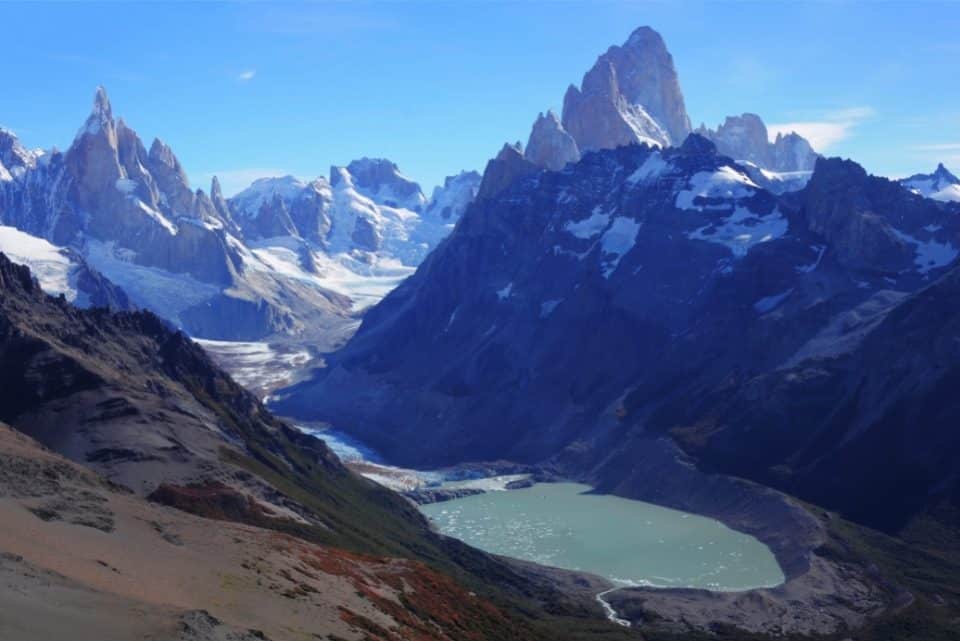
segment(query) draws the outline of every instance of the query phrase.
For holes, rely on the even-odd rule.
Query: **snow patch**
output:
[[[737,199],[749,197],[759,188],[748,176],[728,166],[724,166],[713,172],[698,172],[691,177],[688,185],[688,189],[682,190],[676,196],[675,205],[678,209],[689,210],[704,210],[703,206],[694,204],[697,198],[714,198]]]
[[[745,256],[751,248],[758,244],[779,238],[788,232],[788,222],[778,209],[764,216],[757,215],[745,207],[737,205],[732,214],[718,222],[714,222],[688,233],[687,238],[720,244],[727,247],[737,257]]]
[[[663,174],[669,168],[669,164],[664,160],[659,152],[653,152],[647,158],[642,165],[629,176],[625,181],[633,185],[643,182]]]
[[[633,219],[624,217],[617,217],[599,240],[603,254],[601,266],[605,278],[609,278],[616,270],[622,257],[635,245],[637,235],[643,224]]]
[[[894,233],[905,243],[914,246],[916,267],[919,272],[925,274],[934,269],[946,266],[955,260],[960,253],[950,242],[940,242],[935,239],[921,240],[895,229]]]
[[[28,266],[44,292],[56,296],[62,294],[70,302],[77,302],[78,294],[76,283],[75,266],[70,260],[65,250],[54,245],[43,239],[35,237],[9,226],[0,226],[0,252],[4,253],[12,262]]]
[[[791,288],[783,292],[759,299],[753,305],[754,310],[760,314],[765,314],[775,309],[787,298],[791,295],[794,290],[795,289]]]
[[[815,271],[819,265],[826,250],[826,245],[815,245],[810,248],[817,252],[817,256],[813,264],[797,266],[794,270],[798,273],[809,273]]]
[[[549,317],[553,312],[556,308],[556,307],[562,303],[564,299],[551,299],[541,303],[539,316],[542,319]]]
[[[602,212],[599,206],[594,209],[589,217],[579,221],[568,221],[564,226],[564,230],[579,239],[589,239],[594,237],[601,233],[610,223],[610,215]]]
[[[501,289],[497,291],[497,295],[499,300],[503,301],[510,297],[513,287],[513,283],[511,282]]]

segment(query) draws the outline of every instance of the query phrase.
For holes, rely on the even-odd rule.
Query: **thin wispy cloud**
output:
[[[238,79],[242,82],[247,82],[253,79],[256,74],[256,70],[245,70],[238,75]]]
[[[952,152],[950,151],[960,152],[960,142],[952,142],[950,143],[943,143],[927,144],[915,145],[910,149],[917,151],[926,151],[937,152],[941,151]]]
[[[871,118],[875,115],[875,110],[868,106],[855,106],[827,111],[818,119],[779,123],[775,123],[768,126],[770,136],[774,137],[778,134],[786,134],[794,132],[806,138],[811,144],[815,150],[822,152],[841,141],[850,137],[862,122]]]
[[[960,142],[945,142],[941,143],[917,144],[907,148],[911,155],[916,158],[922,158],[924,162],[931,165],[941,162],[954,169],[960,169]]]

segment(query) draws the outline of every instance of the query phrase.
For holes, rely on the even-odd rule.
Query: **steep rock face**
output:
[[[570,86],[564,98],[562,123],[550,113],[538,116],[531,133],[525,157],[537,166],[557,171],[567,163],[577,160],[582,153],[638,143],[666,146],[680,146],[691,129],[673,60],[661,36],[649,27],[641,27],[634,31],[624,45],[610,48],[585,75],[580,87]],[[714,141],[721,153],[755,165],[754,177],[765,186],[779,193],[801,188],[808,177],[812,169],[817,156],[807,141],[795,133],[780,135],[771,143],[766,127],[758,115],[746,113],[740,116],[729,117],[714,131],[702,125],[696,132]]]
[[[956,257],[955,242],[952,237],[952,224],[945,230],[941,221],[943,214],[931,216],[938,208],[908,192],[896,183],[883,178],[868,176],[864,170],[854,162],[837,159],[822,159],[817,162],[816,170],[802,195],[802,210],[811,230],[825,238],[835,249],[837,258],[850,268],[879,270],[895,274],[914,269],[924,272],[944,266]]]
[[[493,197],[509,187],[515,180],[537,172],[540,168],[525,158],[522,145],[518,142],[512,145],[506,143],[496,157],[488,162],[483,174],[483,178],[478,189],[477,199],[481,199]]]
[[[589,155],[563,172],[536,172],[515,178],[500,191],[478,198],[451,235],[419,270],[366,315],[359,332],[314,378],[277,396],[283,413],[328,420],[356,434],[395,460],[422,466],[469,459],[541,460],[576,455],[578,472],[627,493],[623,455],[614,466],[610,455],[629,442],[650,443],[649,434],[698,423],[686,414],[709,390],[722,390],[810,353],[855,346],[860,335],[850,330],[943,274],[959,254],[960,222],[946,207],[916,196],[843,160],[820,161],[806,190],[778,197],[757,185],[743,166],[718,153],[707,139],[693,134],[679,150],[631,146]],[[753,436],[759,444],[777,437],[773,431]],[[813,488],[798,484],[801,495]]]
[[[363,158],[351,162],[346,168],[350,175],[353,183],[359,192],[377,202],[392,207],[401,207],[416,212],[421,211],[427,200],[418,184],[401,173],[397,165],[386,159]],[[335,173],[331,171],[331,182]]]
[[[580,89],[570,86],[564,99],[563,126],[576,141],[581,152],[611,148],[637,142],[651,142],[665,146],[681,143],[691,129],[673,60],[659,34],[648,27],[641,27],[634,31],[624,45],[611,47],[585,75]]]
[[[960,201],[960,179],[949,171],[941,162],[932,174],[916,174],[900,181],[909,190],[925,197],[941,201]]]
[[[712,140],[717,146],[719,151],[738,160],[750,162],[764,169],[776,172],[791,172],[812,171],[818,156],[806,139],[796,133],[778,134],[773,142],[770,142],[767,128],[760,116],[750,113],[745,113],[739,116],[730,116],[715,130],[710,130],[702,125],[697,132]]]
[[[20,177],[29,169],[35,167],[40,153],[25,148],[14,133],[7,129],[0,127],[0,173],[7,178],[0,177],[0,181],[9,180]]]
[[[164,194],[165,204],[171,209],[174,214],[187,215],[193,210],[194,196],[189,186],[189,181],[180,163],[169,146],[159,139],[154,139],[147,158],[147,167],[156,182],[159,191]]]
[[[137,135],[122,119],[116,120],[105,91],[98,88],[91,113],[66,154],[54,150],[31,161],[15,180],[5,181],[0,189],[0,222],[73,252],[88,270],[100,273],[127,293],[131,304],[157,312],[169,321],[200,337],[250,340],[275,335],[324,334],[333,326],[349,323],[350,300],[329,290],[318,279],[308,280],[268,256],[258,256],[249,246],[215,178],[209,194],[191,188],[181,164],[169,146],[156,139],[148,152]],[[292,204],[266,197],[244,221],[254,238],[291,234],[300,224],[309,238],[321,233],[328,226],[322,185]],[[70,288],[75,291],[76,272],[69,272]],[[102,280],[91,273],[83,282]],[[218,315],[228,311],[236,315],[228,319]],[[17,149],[17,145],[7,141],[4,148]]]
[[[534,124],[530,135],[525,153],[526,159],[538,166],[554,171],[560,170],[569,163],[579,160],[580,152],[576,142],[573,138],[563,127],[558,117],[552,111],[548,111],[546,115],[540,114]]]
[[[97,90],[92,111],[67,153],[55,154],[24,179],[10,206],[9,220],[19,228],[44,237],[59,245],[82,244],[87,239],[107,243],[124,252],[124,259],[146,266],[189,275],[202,281],[224,285],[232,282],[238,259],[222,235],[209,228],[222,226],[199,221],[199,228],[189,229],[190,215],[198,210],[179,163],[168,148],[157,140],[148,155],[136,134],[122,121],[115,121],[109,101],[102,87]]]
[[[476,198],[482,178],[477,171],[463,171],[456,175],[446,177],[442,186],[437,186],[432,193],[430,201],[425,211],[425,218],[437,219],[453,223],[457,221],[469,205]]]
[[[672,430],[683,446],[713,466],[734,474],[748,476],[802,495],[824,506],[841,509],[853,519],[890,531],[899,531],[913,514],[948,503],[958,504],[960,481],[956,475],[960,446],[955,429],[960,412],[953,390],[960,376],[960,354],[956,347],[960,270],[953,269],[927,287],[909,296],[878,296],[827,329],[778,369],[754,376],[736,377],[713,389],[686,411],[661,417],[661,424]]]
[[[772,169],[782,172],[803,171],[812,170],[819,156],[807,140],[795,132],[786,134],[778,133],[773,143]]]

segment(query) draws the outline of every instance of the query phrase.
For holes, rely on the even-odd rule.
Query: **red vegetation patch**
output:
[[[277,542],[285,550],[296,555],[302,564],[313,570],[349,579],[359,594],[379,610],[397,622],[397,626],[389,630],[363,616],[341,607],[341,619],[363,631],[369,641],[476,641],[521,639],[526,637],[501,611],[487,601],[467,591],[452,579],[419,562],[376,557],[304,544],[288,538]]]
[[[162,484],[148,496],[149,500],[176,508],[202,517],[219,520],[256,524],[271,516],[272,512],[249,496],[241,493],[223,484],[215,482],[185,486]]]

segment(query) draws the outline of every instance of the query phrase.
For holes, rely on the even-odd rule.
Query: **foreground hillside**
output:
[[[143,639],[195,641],[274,639],[486,639],[491,634],[511,638],[503,612],[422,563],[349,553],[262,528],[226,522],[216,523],[147,501],[49,451],[22,434],[0,424],[0,606],[0,638],[22,641],[65,639],[112,641]],[[196,497],[215,502],[217,493],[195,488]],[[242,511],[246,506],[240,497],[229,504]]]
[[[416,508],[404,498],[347,470],[321,441],[296,431],[270,415],[255,398],[213,365],[202,349],[149,313],[82,310],[44,294],[28,270],[0,256],[0,351],[5,366],[0,374],[0,419],[16,430],[0,430],[4,460],[0,489],[5,515],[0,549],[9,586],[30,602],[41,602],[41,594],[63,594],[72,606],[50,611],[49,624],[102,631],[103,638],[170,638],[156,631],[184,625],[213,626],[204,616],[184,612],[204,609],[231,628],[270,630],[269,640],[311,638],[293,630],[322,631],[320,638],[423,639],[539,639],[565,620],[610,631],[591,595],[569,598],[542,581],[522,576],[502,562],[431,532]],[[3,621],[14,630],[32,629],[29,617],[48,613],[41,607]],[[87,607],[106,608],[93,620],[82,612]],[[126,614],[139,608],[150,615],[141,619]]]

